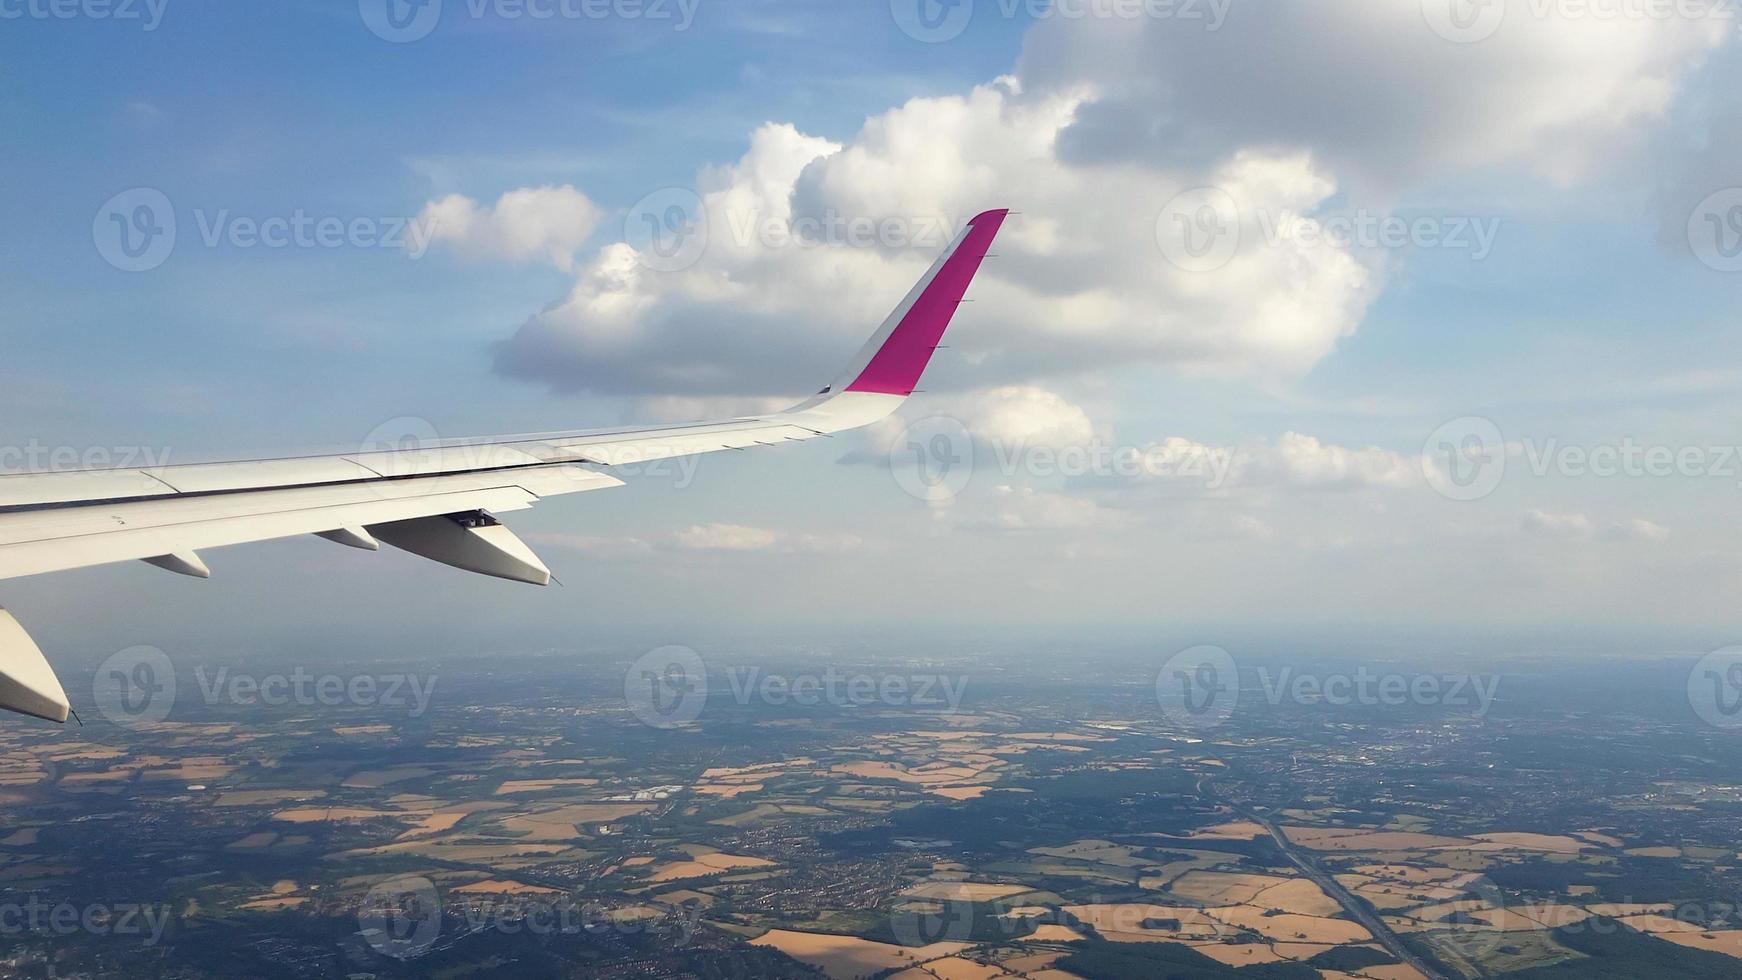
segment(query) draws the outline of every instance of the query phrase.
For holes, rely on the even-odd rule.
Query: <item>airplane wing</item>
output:
[[[1008,212],[994,209],[973,218],[833,384],[801,404],[774,414],[664,427],[579,431],[468,440],[339,455],[0,476],[0,580],[133,559],[201,579],[210,575],[200,550],[306,534],[373,551],[381,542],[469,571],[544,586],[550,571],[495,515],[527,508],[545,497],[623,485],[611,468],[658,459],[800,441],[869,424],[889,415],[911,394]],[[9,613],[0,607],[0,708],[64,723],[71,709],[63,688],[36,644]]]

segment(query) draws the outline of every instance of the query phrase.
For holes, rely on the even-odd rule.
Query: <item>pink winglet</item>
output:
[[[1004,209],[982,212],[969,222],[969,231],[866,366],[846,390],[907,396],[913,392],[1009,210]]]

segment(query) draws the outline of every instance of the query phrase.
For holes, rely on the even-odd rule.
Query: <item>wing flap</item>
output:
[[[513,471],[395,481],[160,499],[56,510],[52,527],[40,515],[0,514],[0,561],[13,575],[28,575],[88,565],[154,557],[243,543],[475,510],[502,512],[527,508],[543,496],[622,485],[620,479],[561,465],[562,474]]]

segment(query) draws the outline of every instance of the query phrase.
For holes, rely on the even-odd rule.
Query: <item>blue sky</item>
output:
[[[702,461],[691,478],[644,477],[622,490],[554,501],[511,521],[569,585],[547,592],[486,581],[398,554],[362,555],[310,540],[219,551],[203,584],[134,565],[10,583],[3,598],[49,647],[100,655],[133,643],[284,649],[308,635],[310,618],[369,644],[508,635],[533,646],[615,631],[652,644],[874,628],[1123,637],[1228,630],[1468,629],[1471,636],[1626,628],[1664,646],[1726,639],[1742,574],[1734,516],[1742,475],[1718,472],[1739,436],[1735,245],[1740,184],[1736,22],[1696,3],[1672,18],[1598,20],[1553,4],[1504,3],[1505,20],[1476,40],[1444,36],[1441,0],[1392,0],[1324,12],[1303,4],[1153,4],[1131,17],[1094,5],[973,4],[961,35],[927,42],[903,31],[915,3],[699,3],[687,27],[622,1],[596,17],[517,18],[515,5],[447,0],[428,36],[394,44],[368,28],[372,0],[248,5],[168,0],[156,25],[7,0],[0,42],[0,445],[99,451],[139,446],[178,461],[360,443],[385,426],[467,436],[745,411],[801,397],[827,380],[936,252],[928,239],[804,249],[733,237],[734,220],[788,222],[804,216],[892,219],[907,232],[994,206],[1021,210],[906,419],[948,417],[977,451],[962,492],[916,500],[887,463],[900,423],[844,441]],[[430,248],[208,246],[202,228],[300,214],[381,228],[434,221]],[[673,187],[707,202],[708,249],[692,268],[654,272],[619,250],[642,202]],[[140,187],[162,193],[178,222],[175,250],[147,272],[117,270],[101,247],[106,203]],[[1032,453],[1093,446],[1139,455],[1171,441],[1177,452],[1238,461],[1224,481],[1042,472]],[[1505,478],[1476,500],[1435,492],[1431,433],[1474,417],[1502,433]],[[1183,269],[1166,239],[1179,196],[1209,186],[1225,194],[1244,236],[1225,265]],[[1630,445],[1698,454],[1700,474],[1594,476],[1549,452]],[[1405,247],[1273,237],[1299,218],[1424,227]],[[1463,242],[1471,225],[1493,230],[1490,248]],[[1222,10],[1214,30],[1189,13]]]

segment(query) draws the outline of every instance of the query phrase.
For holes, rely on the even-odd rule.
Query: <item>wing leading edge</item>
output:
[[[974,217],[890,315],[837,380],[807,401],[779,413],[675,426],[563,432],[451,441],[405,449],[326,456],[0,476],[0,580],[135,559],[201,579],[210,575],[199,550],[311,533],[347,546],[373,550],[380,542],[472,572],[541,585],[550,582],[550,570],[494,515],[530,507],[544,497],[623,485],[610,468],[695,454],[805,440],[870,424],[892,414],[916,386],[1008,212],[994,209]],[[0,708],[64,723],[70,703],[46,658],[10,613],[0,607]]]

